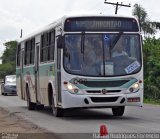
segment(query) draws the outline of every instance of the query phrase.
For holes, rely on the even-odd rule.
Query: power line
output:
[[[129,5],[128,5],[121,3],[123,2],[120,3],[116,2],[118,3],[107,2],[107,0],[105,0],[104,4],[105,3],[106,4],[110,4],[114,6],[116,6],[115,9],[115,14],[117,14],[118,10],[118,9],[123,6],[124,7],[131,7],[130,3]],[[121,7],[119,7],[119,6],[120,6]]]

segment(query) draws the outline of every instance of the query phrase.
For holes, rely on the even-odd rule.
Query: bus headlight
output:
[[[132,85],[129,89],[130,92],[134,93],[138,91],[139,90],[140,84],[138,83],[136,83]]]
[[[140,84],[136,83],[133,85],[134,89],[140,88],[139,87],[139,85]]]
[[[74,87],[72,86],[74,85],[68,84],[67,86],[68,90],[73,90]]]
[[[79,93],[79,89],[74,85],[68,82],[64,82],[64,85],[69,92],[72,93],[76,94]]]

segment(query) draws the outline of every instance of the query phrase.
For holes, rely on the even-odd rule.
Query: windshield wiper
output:
[[[113,49],[123,34],[123,32],[119,32],[119,33],[114,40],[113,44],[111,46],[111,51]]]

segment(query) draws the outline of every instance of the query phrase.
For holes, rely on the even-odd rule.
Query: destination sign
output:
[[[65,21],[65,23],[64,30],[67,31],[109,31],[114,32],[118,31],[129,32],[135,32],[139,31],[137,21],[135,19],[131,18],[127,18],[111,17],[84,17],[82,18],[70,18]]]

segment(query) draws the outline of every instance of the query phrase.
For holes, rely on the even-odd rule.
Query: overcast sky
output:
[[[111,5],[104,4],[104,0],[0,0],[0,54],[5,49],[3,45],[4,42],[11,40],[19,39],[20,34],[20,30],[23,29],[23,35],[26,35],[32,32],[41,27],[46,25],[59,18],[67,14],[81,13],[85,14],[89,13],[96,14],[114,14],[115,8]],[[108,2],[123,2],[124,4],[128,4],[130,3],[132,7],[130,8],[122,7],[118,10],[118,14],[121,15],[132,15],[133,5],[136,3],[141,4],[141,6],[145,8],[151,20],[156,21],[160,21],[160,0],[108,0]]]

